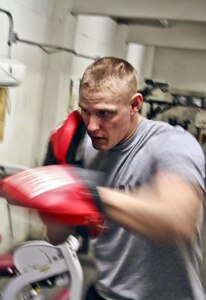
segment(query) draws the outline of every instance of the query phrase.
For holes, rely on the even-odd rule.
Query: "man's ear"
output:
[[[141,93],[135,93],[131,99],[131,113],[135,113],[139,111],[141,109],[143,102],[143,97]]]

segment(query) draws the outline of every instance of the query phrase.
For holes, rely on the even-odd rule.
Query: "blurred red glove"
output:
[[[94,237],[101,231],[104,218],[103,214],[104,209],[96,188],[97,185],[102,185],[103,180],[100,173],[92,171],[74,167],[67,165],[50,165],[26,170],[26,171],[19,172],[6,178],[1,181],[0,191],[0,195],[4,197],[9,201],[15,204],[32,208],[38,210],[41,215],[45,218],[53,219],[56,222],[71,226],[87,226],[92,237]]]

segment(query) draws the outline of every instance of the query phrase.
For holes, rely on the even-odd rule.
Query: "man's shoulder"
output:
[[[140,124],[140,129],[146,131],[152,131],[156,134],[160,134],[174,130],[174,126],[170,125],[170,124],[163,121],[154,120],[143,118],[142,122]]]
[[[145,130],[153,133],[152,137],[153,142],[156,141],[164,139],[166,143],[167,142],[172,141],[176,139],[178,141],[187,140],[195,144],[199,144],[196,139],[190,132],[186,130],[182,127],[177,125],[177,126],[170,125],[170,124],[163,121],[151,120],[145,119],[144,122],[144,126]]]

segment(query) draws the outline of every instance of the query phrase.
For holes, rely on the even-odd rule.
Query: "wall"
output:
[[[205,82],[206,76],[206,51],[190,50],[179,49],[165,48],[159,48],[155,48],[154,63],[152,73],[153,78],[161,78],[165,80],[173,87],[190,90],[206,92],[206,86]]]
[[[1,162],[12,164],[31,166],[35,166],[41,164],[50,132],[54,128],[65,118],[68,101],[69,80],[73,56],[69,50],[73,49],[73,45],[76,23],[76,18],[69,13],[71,8],[72,0],[50,1],[33,0],[29,1],[21,0],[7,2],[0,0],[0,8],[7,10],[12,14],[14,21],[14,30],[18,34],[19,38],[34,42],[59,46],[66,50],[62,51],[55,51],[47,47],[48,54],[38,47],[19,42],[13,45],[12,50],[12,57],[20,61],[26,65],[27,69],[26,75],[21,86],[9,89],[9,105],[11,111],[7,113],[4,135],[4,139],[0,146],[0,152]],[[2,47],[0,49],[0,55],[4,57],[8,55],[8,48],[7,43],[9,24],[7,16],[0,12],[0,42]]]
[[[42,109],[40,111],[41,116],[38,131],[39,133],[37,142],[38,146],[37,157],[37,165],[41,165],[46,151],[47,145],[51,131],[55,128],[66,118],[69,99],[69,86],[71,74],[72,64],[74,56],[69,50],[73,50],[74,41],[76,30],[76,18],[69,13],[72,1],[62,0],[60,2],[56,0],[55,3],[49,37],[50,37],[49,44],[56,45],[62,47],[63,51],[53,51],[48,58],[48,65],[45,77],[45,82],[42,105]]]
[[[31,166],[36,164],[36,154],[37,148],[36,141],[38,133],[37,128],[40,121],[40,116],[39,112],[41,109],[42,96],[44,92],[44,85],[47,66],[48,58],[39,48],[30,46],[25,44],[18,43],[13,45],[12,50],[12,58],[18,60],[26,65],[27,69],[25,79],[20,87],[14,87],[9,89],[9,96],[8,103],[10,110],[7,114],[3,141],[0,145],[0,151],[1,163],[6,162],[10,164],[14,164]],[[54,1],[46,0],[43,4],[41,0],[26,1],[20,0],[14,1],[10,0],[6,1],[0,0],[0,8],[7,10],[12,14],[14,21],[14,29],[18,34],[20,38],[25,39],[42,42],[46,42],[49,29],[49,19],[52,17]],[[6,15],[0,13],[0,20],[1,24],[0,29],[0,55],[4,57],[8,55],[7,39],[8,37],[9,23]]]
[[[105,17],[87,16],[78,16],[77,21],[77,28],[75,42],[74,47],[77,52],[89,56],[94,59],[86,59],[79,57],[74,57],[73,64],[72,73],[72,77],[77,80],[81,77],[85,69],[89,64],[93,62],[95,58],[106,56],[117,56],[122,58],[126,57],[127,50],[127,46],[125,42],[127,34],[127,29],[123,26],[118,26],[114,21],[109,18]]]
[[[139,90],[144,87],[146,78],[151,78],[152,76],[152,69],[154,58],[154,54],[155,48],[150,46],[146,46],[138,44],[129,44],[128,47],[127,55],[126,59],[135,67],[137,71],[138,81],[138,88]]]
[[[152,71],[153,63],[154,59],[155,47],[141,45],[139,44],[129,44],[128,47],[127,55],[126,59],[136,68],[137,71],[138,87],[139,92],[145,85],[145,79],[150,78],[152,78]],[[143,103],[142,109],[141,111],[142,115],[146,115],[148,110],[148,106]]]

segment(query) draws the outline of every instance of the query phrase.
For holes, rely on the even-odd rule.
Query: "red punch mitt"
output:
[[[81,115],[77,110],[70,113],[64,123],[55,130],[52,134],[50,138],[50,143],[52,148],[53,154],[58,164],[64,164],[68,163],[73,164],[75,160],[75,154],[78,146],[85,133],[86,130],[81,117]]]
[[[38,210],[40,214],[47,216],[57,222],[71,226],[87,226],[90,232],[93,237],[98,234],[101,230],[104,218],[103,213],[104,209],[96,188],[97,185],[102,185],[103,181],[102,174],[96,172],[67,165],[50,165],[26,170],[26,171],[19,172],[6,178],[1,181],[0,195],[18,205],[24,206]]]

